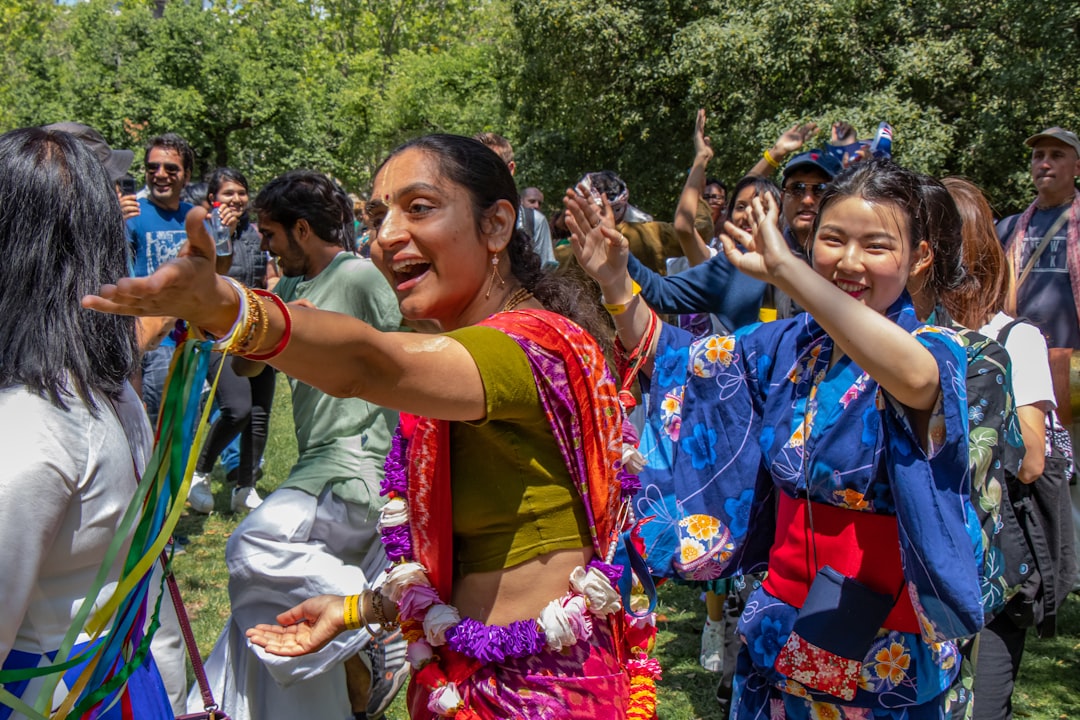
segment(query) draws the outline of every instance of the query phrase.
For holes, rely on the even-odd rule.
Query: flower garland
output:
[[[415,561],[409,524],[407,454],[407,441],[398,429],[387,457],[380,494],[390,498],[380,513],[379,530],[390,564],[380,591],[398,606],[402,632],[408,643],[407,656],[417,681],[429,691],[428,709],[440,717],[452,717],[458,720],[478,720],[477,714],[466,706],[454,682],[449,682],[438,663],[434,648],[445,645],[456,652],[487,664],[532,656],[547,648],[557,652],[591,637],[594,616],[602,618],[622,610],[621,598],[615,586],[623,568],[594,558],[586,568],[576,567],[569,578],[570,592],[548,603],[538,619],[517,621],[505,626],[488,625],[471,618],[461,618],[456,608],[441,601],[422,564]],[[648,657],[656,631],[653,618],[631,620],[628,634],[633,656],[626,665],[631,687],[628,718],[644,720],[654,717],[656,705],[656,681],[660,676],[659,662]],[[635,474],[620,470],[619,476],[624,499],[628,499],[640,486]],[[631,446],[624,454],[627,468],[639,467],[639,457]]]

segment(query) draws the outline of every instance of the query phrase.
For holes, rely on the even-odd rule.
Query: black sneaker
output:
[[[375,636],[364,649],[369,662],[372,684],[366,712],[369,720],[380,720],[398,692],[408,679],[410,668],[406,655],[407,644],[398,628],[391,632],[384,631]]]

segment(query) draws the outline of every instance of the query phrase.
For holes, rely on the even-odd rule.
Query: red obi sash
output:
[[[779,492],[776,538],[770,552],[765,589],[772,595],[797,608],[802,608],[817,570],[826,565],[880,593],[896,595],[904,582],[896,517],[851,510],[816,502],[812,503],[814,530],[812,539],[806,501],[792,498],[783,492]],[[909,633],[920,633],[920,625],[909,595],[905,588],[884,623],[884,628]]]

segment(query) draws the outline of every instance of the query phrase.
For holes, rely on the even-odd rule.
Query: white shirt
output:
[[[1043,408],[1047,410],[1057,408],[1050,371],[1046,340],[1038,328],[1026,321],[1013,327],[1004,345],[1012,364],[1012,376],[1014,400],[1017,407],[1047,403]],[[977,331],[988,337],[996,339],[1003,328],[1014,319],[1000,311],[985,325]]]

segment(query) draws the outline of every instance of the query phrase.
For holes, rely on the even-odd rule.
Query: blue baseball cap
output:
[[[821,171],[831,180],[843,171],[842,163],[832,154],[823,150],[813,150],[799,155],[788,162],[783,171],[783,178],[784,182],[794,171],[814,169]]]

